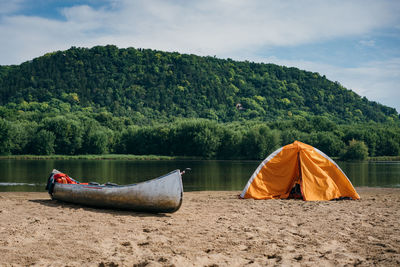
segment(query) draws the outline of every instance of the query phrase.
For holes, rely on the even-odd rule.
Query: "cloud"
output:
[[[205,55],[225,55],[245,49],[252,50],[262,47],[281,46],[293,46],[313,42],[318,42],[339,37],[362,34],[391,23],[397,19],[397,15],[391,7],[391,2],[363,1],[341,1],[328,3],[319,1],[234,1],[214,0],[179,2],[173,1],[152,0],[148,1],[122,1],[112,9],[105,20],[106,27],[114,33],[108,36],[103,36],[103,40],[116,38],[136,43],[140,46],[168,50],[175,50]]]
[[[60,49],[74,45],[89,46],[97,44],[115,44],[121,47],[132,46],[205,55],[230,56],[243,50],[248,51],[275,46],[293,46],[313,42],[319,42],[339,37],[362,34],[386,25],[398,25],[399,4],[394,1],[373,1],[369,0],[328,2],[312,0],[298,1],[249,0],[245,1],[210,0],[196,1],[147,0],[123,1],[110,1],[109,4],[98,8],[93,8],[87,5],[79,5],[62,9],[63,21],[45,19],[32,16],[3,16],[0,26],[0,36],[6,35],[8,40],[0,40],[2,64],[14,64],[38,55],[45,50],[50,51]],[[32,40],[31,32],[36,34],[35,42],[27,42],[23,45],[19,43],[27,36]],[[1,4],[9,10],[13,10],[10,4]],[[15,51],[16,44],[20,51]],[[31,46],[38,46],[34,50]],[[37,53],[31,54],[26,51]]]

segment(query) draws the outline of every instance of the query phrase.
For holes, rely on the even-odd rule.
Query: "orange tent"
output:
[[[309,145],[296,141],[293,143],[282,147],[271,154],[263,161],[252,175],[240,196],[242,198],[265,199],[275,199],[288,198],[292,190],[296,184],[300,184],[301,195],[304,200],[329,200],[343,198],[360,199],[349,179],[335,162],[321,151]]]

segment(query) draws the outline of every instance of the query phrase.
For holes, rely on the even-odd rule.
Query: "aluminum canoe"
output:
[[[105,208],[124,209],[136,211],[155,212],[165,213],[177,211],[181,207],[183,196],[183,187],[181,173],[179,169],[157,178],[136,184],[126,185],[100,185],[66,184],[54,183],[53,175],[60,172],[54,169],[51,174],[49,181],[53,181],[53,186],[50,187],[49,193],[53,199],[72,203]]]

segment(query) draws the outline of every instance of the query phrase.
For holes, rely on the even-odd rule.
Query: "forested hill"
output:
[[[94,110],[106,110],[117,116],[125,116],[161,120],[177,117],[204,118],[226,122],[247,119],[267,121],[299,115],[321,115],[340,123],[377,121],[375,122],[398,121],[399,116],[395,109],[368,100],[319,74],[276,65],[245,62],[158,51],[146,49],[119,49],[115,46],[98,46],[90,49],[73,47],[69,50],[50,53],[17,66],[0,66],[0,105],[28,103],[49,103],[56,101],[81,107],[89,107]],[[242,108],[236,107],[239,102]]]

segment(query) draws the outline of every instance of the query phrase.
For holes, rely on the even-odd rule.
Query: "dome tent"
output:
[[[292,189],[299,183],[301,192],[301,197],[305,200],[330,200],[343,198],[360,199],[349,179],[335,162],[321,151],[309,145],[296,141],[293,143],[282,147],[271,154],[259,165],[249,180],[240,196],[242,198],[265,199],[276,199],[289,198]]]

